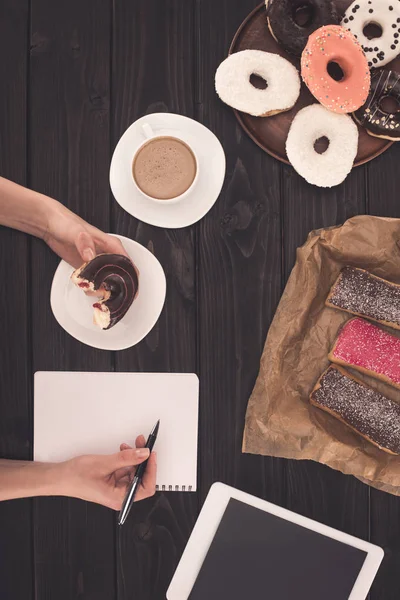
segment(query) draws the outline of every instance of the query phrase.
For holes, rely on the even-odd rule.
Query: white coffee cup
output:
[[[177,134],[173,134],[166,133],[162,135],[155,134],[149,123],[143,123],[142,128],[145,138],[144,140],[137,149],[132,160],[132,165],[131,172],[133,181],[135,186],[142,196],[154,202],[166,204],[179,202],[185,198],[193,189],[197,182],[199,174],[199,162],[196,154],[193,149],[186,140],[185,140]],[[178,196],[168,199],[159,199],[148,195],[140,188],[135,179],[133,172],[133,166],[138,155],[142,148],[152,140],[166,138],[166,137],[174,139],[184,144],[189,149],[195,160],[196,169],[195,176],[191,184],[186,191]]]

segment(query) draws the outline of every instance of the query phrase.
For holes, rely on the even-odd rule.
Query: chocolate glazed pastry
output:
[[[335,3],[330,0],[266,0],[268,25],[272,35],[281,46],[288,52],[300,56],[307,43],[309,36],[317,29],[325,25],[332,24],[339,24],[340,20],[335,7]]]
[[[370,91],[365,104],[352,114],[356,121],[365,128],[370,135],[395,141],[400,140],[400,74],[388,69],[382,69],[371,74],[371,84]],[[394,102],[394,112],[388,112],[385,108],[384,103],[385,99]]]
[[[320,378],[310,396],[310,403],[332,415],[379,448],[390,454],[400,455],[400,405],[364,384],[339,367],[330,366]]]
[[[94,292],[99,298],[94,305],[94,322],[103,329],[109,329],[118,323],[126,314],[138,292],[138,275],[134,265],[128,257],[117,254],[100,254],[73,272],[71,278],[75,285],[87,292]]]
[[[393,283],[371,274],[366,270],[347,266],[343,268],[338,278],[334,284],[326,301],[326,305],[335,308],[366,318],[396,329],[400,329],[400,285]]]

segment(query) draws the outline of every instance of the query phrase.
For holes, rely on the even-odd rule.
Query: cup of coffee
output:
[[[134,183],[140,192],[149,199],[159,202],[167,203],[176,202],[184,198],[194,186],[198,177],[198,161],[194,152],[185,141],[175,136],[156,136],[150,126],[146,122],[142,127],[147,138],[140,146],[134,156],[132,164],[132,174]]]

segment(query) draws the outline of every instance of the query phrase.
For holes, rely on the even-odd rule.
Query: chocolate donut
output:
[[[101,254],[74,271],[71,277],[73,283],[86,292],[91,292],[98,296],[98,301],[93,304],[94,310],[94,323],[103,329],[109,329],[118,323],[126,314],[138,292],[138,275],[134,265],[127,256],[116,254]]]
[[[267,11],[267,15],[268,25],[272,35],[276,40],[287,52],[300,56],[306,45],[310,34],[322,26],[329,24],[339,24],[340,20],[336,10],[335,3],[330,0],[265,0]],[[299,25],[295,19],[296,12],[302,9],[309,10],[309,18],[303,25]]]
[[[384,98],[392,98],[400,109],[400,74],[391,70],[383,69],[378,71],[374,71],[371,76],[371,84],[370,91],[365,104],[353,113],[355,120],[366,129],[370,135],[395,141],[400,140],[400,111],[390,113],[383,109],[381,103]]]

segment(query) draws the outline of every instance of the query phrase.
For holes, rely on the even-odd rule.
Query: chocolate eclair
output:
[[[129,258],[123,255],[115,254],[100,254],[74,271],[71,276],[73,283],[86,292],[93,292],[99,299],[93,304],[94,312],[94,323],[104,330],[112,328],[124,317],[130,307],[138,292],[138,275],[135,267]]]

